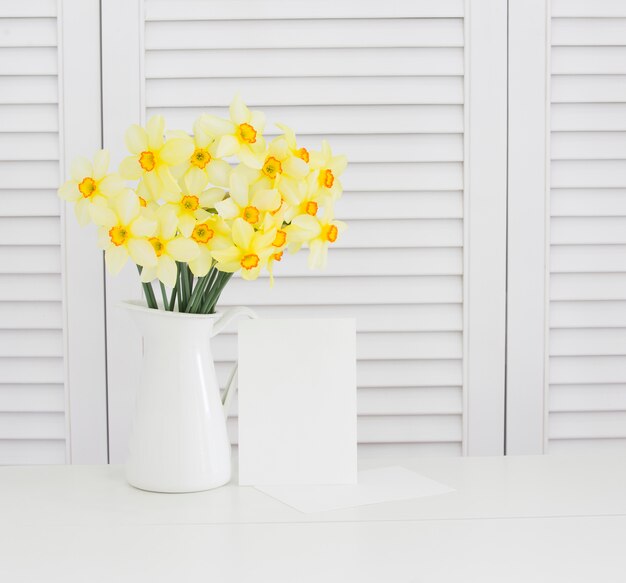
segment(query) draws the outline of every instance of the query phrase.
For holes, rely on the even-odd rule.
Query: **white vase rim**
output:
[[[168,311],[163,309],[159,302],[159,309],[149,308],[143,300],[128,300],[118,302],[114,305],[119,308],[147,313],[154,315],[168,318],[183,319],[212,320],[221,317],[222,312],[219,311],[212,314],[204,314],[190,313],[175,311]]]

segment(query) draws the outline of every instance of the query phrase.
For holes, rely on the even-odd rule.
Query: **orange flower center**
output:
[[[211,156],[209,152],[203,148],[196,148],[190,159],[190,163],[195,166],[203,170],[211,160]]]
[[[240,141],[251,144],[255,143],[256,139],[257,133],[254,127],[247,123],[243,123],[238,126],[237,131],[237,136]]]
[[[253,206],[247,206],[244,210],[242,216],[245,221],[253,225],[257,223],[259,219],[260,213],[258,209]]]
[[[94,193],[97,187],[97,185],[94,179],[90,177],[85,177],[79,185],[78,188],[84,198],[90,198]]]
[[[308,214],[312,216],[316,216],[318,209],[318,203],[313,201],[310,201],[306,203],[305,210],[306,214]]]
[[[265,175],[271,179],[275,179],[278,173],[282,173],[282,166],[280,161],[274,157],[268,157],[265,162],[263,166],[262,171]]]
[[[333,243],[337,240],[338,234],[338,228],[334,225],[327,225],[324,229],[323,234],[323,238],[327,240],[331,243]]]
[[[249,254],[244,256],[241,260],[240,264],[244,269],[249,270],[255,268],[259,265],[259,259],[258,255],[254,254]]]
[[[153,152],[149,151],[142,151],[139,158],[139,163],[143,170],[150,172],[155,168],[156,164],[155,156]]]
[[[146,207],[147,205],[147,201],[142,197],[137,197],[139,198],[139,202],[141,207]]]
[[[286,241],[287,233],[283,230],[278,230],[276,234],[276,236],[272,244],[273,246],[280,247],[284,245]]]
[[[206,223],[196,225],[192,233],[192,239],[200,243],[206,243],[213,238],[214,234],[213,230],[209,228]]]
[[[320,172],[320,182],[324,187],[329,188],[333,187],[334,181],[334,176],[332,170],[328,169]]]
[[[157,256],[158,258],[162,255],[164,248],[164,244],[160,239],[156,237],[153,237],[148,240],[154,249]]]
[[[109,231],[109,236],[112,243],[117,246],[121,246],[126,242],[129,237],[129,232],[127,228],[123,226],[113,226]]]
[[[182,197],[180,204],[182,208],[186,211],[194,211],[198,209],[199,205],[199,197],[192,195],[187,195]]]
[[[272,256],[274,260],[278,261],[282,261],[281,260],[283,256],[283,252],[281,250],[281,252],[273,254]]]
[[[309,162],[309,154],[307,149],[303,147],[301,148],[295,152],[295,155],[307,163]]]

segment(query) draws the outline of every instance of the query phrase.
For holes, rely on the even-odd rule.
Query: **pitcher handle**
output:
[[[212,336],[213,337],[220,333],[226,326],[236,318],[241,316],[245,316],[251,319],[255,319],[258,317],[254,311],[246,307],[234,307],[226,310],[222,313],[214,324]],[[226,388],[222,397],[222,401],[224,416],[228,418],[228,413],[234,396],[238,378],[238,362],[235,362],[227,383]]]

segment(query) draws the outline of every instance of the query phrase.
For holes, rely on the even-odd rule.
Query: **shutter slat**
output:
[[[626,411],[626,384],[598,384],[594,385],[552,385],[549,392],[550,411],[555,413],[566,412],[605,411],[619,410]]]
[[[23,464],[27,465],[40,464],[64,464],[66,461],[66,447],[64,439],[53,440],[49,439],[44,440],[30,439],[19,440],[13,439],[6,440],[0,439],[0,465],[18,465]]]
[[[550,262],[552,273],[591,273],[596,272],[600,273],[613,272],[617,273],[626,271],[626,245],[563,245],[561,246],[552,246]]]
[[[363,192],[346,190],[336,205],[336,214],[347,221],[357,219],[422,219],[426,218],[433,219],[463,219],[463,196],[461,191],[409,191],[383,192],[373,191]],[[385,205],[380,204],[381,199],[385,199]]]
[[[575,217],[551,218],[551,241],[553,245],[579,245],[584,244],[591,245],[614,244],[626,244],[626,216],[611,216],[609,217]]]
[[[626,33],[626,18],[606,18],[583,19],[579,18],[560,18],[555,20],[552,26],[552,32],[551,36],[552,46],[594,46],[605,45],[610,46],[623,44]]]
[[[56,47],[57,41],[57,24],[55,18],[17,18],[5,19],[0,20],[0,48],[9,47]]]
[[[342,105],[331,106],[269,107],[262,108],[269,119],[276,120],[297,129],[300,135],[317,135],[327,138],[335,134],[352,134],[363,135],[396,133],[401,134],[426,133],[463,133],[463,107],[458,105],[376,105],[375,106],[359,105],[348,106]],[[182,108],[148,108],[147,117],[157,113],[165,116],[170,128],[191,128],[195,119],[204,113],[228,117],[227,108]],[[277,135],[280,131],[268,125],[265,135],[270,136]],[[0,110],[0,117],[3,109],[4,105]]]
[[[583,384],[606,383],[626,383],[626,356],[577,356],[573,357],[565,356],[551,356],[550,380],[551,384]]]
[[[550,355],[563,356],[626,355],[626,329],[618,328],[576,329],[557,329],[553,328],[550,332]]]
[[[448,331],[462,331],[462,306],[458,304],[404,304],[392,305],[388,304],[374,305],[337,305],[328,304],[317,306],[255,306],[254,310],[259,317],[268,318],[355,318],[357,332]],[[232,323],[222,334],[235,333],[237,329],[237,323]]]
[[[0,301],[60,301],[62,297],[61,284],[61,278],[60,274],[30,275],[0,274]]]
[[[353,18],[357,15],[362,18],[392,18],[396,17],[421,18],[462,17],[464,12],[464,0],[437,0],[437,2],[407,2],[403,0],[392,0],[382,3],[377,0],[362,0],[356,11],[353,4],[324,0],[313,2],[274,0],[265,0],[262,4],[255,0],[231,0],[227,2],[199,2],[192,0],[177,0],[174,10],[170,0],[147,0],[146,5],[146,21],[173,20],[191,21],[196,20],[245,20],[306,19],[331,18],[336,19]]]
[[[61,302],[28,302],[12,301],[10,302],[0,302],[0,329],[57,329],[61,330],[63,327],[63,312]]]
[[[34,189],[53,188],[58,187],[59,181],[59,166],[57,161],[25,161],[6,161],[0,162],[0,183],[5,189],[21,188]]]
[[[31,189],[9,190],[0,189],[0,217],[24,217],[29,216],[42,217],[46,216],[57,217],[60,215],[60,202],[55,190],[35,190]]]
[[[0,245],[60,245],[60,219],[57,217],[29,217],[27,218],[0,218]]]
[[[552,17],[574,17],[578,18],[587,17],[593,19],[604,17],[626,17],[626,7],[622,0],[594,0],[592,3],[587,0],[552,0],[551,7],[551,11]]]
[[[0,76],[0,104],[52,104],[57,103],[58,95],[57,78],[54,76],[32,76],[28,77],[10,76]]]
[[[615,160],[552,160],[551,185],[556,188],[581,187],[605,187],[612,188],[626,187],[626,158]]]
[[[281,76],[352,76],[373,75],[380,76],[411,75],[463,75],[463,50],[458,48],[363,48],[359,49],[343,48],[327,49],[323,48],[307,49],[291,48],[287,51],[279,49],[258,49],[171,51],[147,51],[145,61],[146,79],[217,77],[274,77],[278,71]],[[37,74],[49,73],[41,67],[32,71]],[[2,50],[11,51],[3,48],[0,52],[0,64],[2,61]],[[617,60],[622,55],[614,55]]]
[[[454,359],[462,357],[462,334],[458,332],[395,332],[391,333],[360,333],[357,342],[357,360],[395,360],[428,359]],[[229,361],[231,357],[237,350],[237,341],[235,336],[231,334],[217,337],[213,344],[213,354],[215,361]],[[2,334],[0,330],[0,347],[2,344]]]
[[[550,439],[589,438],[626,438],[626,411],[607,411],[603,412],[593,411],[579,412],[558,413],[554,412],[550,414]]]
[[[65,404],[65,394],[63,384],[33,384],[9,385],[5,384],[0,386],[0,410],[7,412],[64,412]]]
[[[0,105],[0,126],[3,132],[58,132],[58,109],[56,104],[14,104],[12,105]],[[3,183],[2,187],[6,188]]]
[[[463,47],[463,19],[411,19],[407,18],[371,19],[355,19],[327,19],[269,20],[214,21],[208,20],[147,22],[145,33],[145,45],[147,50],[220,49],[252,48],[256,49],[279,48],[335,48],[350,47],[354,48],[415,47]]]
[[[247,304],[251,306],[262,305],[316,305],[330,303],[336,304],[415,303],[458,303],[462,301],[462,282],[460,276],[417,276],[376,278],[358,277],[349,277],[335,278],[331,277],[317,278],[310,276],[301,278],[286,278],[270,288],[266,279],[253,283],[237,278],[230,281],[222,296],[221,302],[223,306]]]
[[[626,216],[626,189],[551,189],[551,213],[553,217],[570,216],[590,217],[595,216]]]
[[[0,357],[0,384],[7,383],[24,383],[28,384],[39,383],[49,384],[47,383],[62,384],[64,380],[63,359],[56,357],[40,357],[8,358]]]
[[[24,48],[0,48],[0,75],[56,75],[58,66],[56,47],[28,47]]]
[[[26,273],[30,274],[57,273],[61,272],[61,256],[60,247],[51,245],[29,246],[18,246],[13,244],[9,246],[0,246],[0,273]]]
[[[575,328],[589,327],[593,328],[626,327],[626,301],[552,301],[550,308],[550,326],[556,328],[577,327]]]
[[[37,356],[46,357],[63,356],[63,335],[61,330],[51,330],[39,329],[41,330],[0,329],[0,353],[5,357],[16,357]]]
[[[395,248],[347,249],[337,248],[332,251],[332,258],[325,270],[317,272],[317,276],[365,276],[440,275],[461,275],[463,263],[462,248]],[[274,264],[274,276],[280,279],[287,277],[304,277],[311,274],[307,264],[307,251],[293,255],[285,253],[281,261]],[[0,272],[2,268],[2,248],[0,248]],[[263,273],[261,277],[266,278],[270,275]]]
[[[553,132],[551,136],[552,160],[599,160],[626,159],[626,148],[623,135],[618,132]],[[626,101],[626,76],[625,79],[625,93],[624,97]]]
[[[551,127],[552,131],[572,132],[577,131],[626,131],[626,103],[558,103],[551,106]]]
[[[2,133],[0,136],[0,161],[46,161],[57,160],[59,157],[59,136],[55,133],[22,134],[18,133]]]
[[[14,412],[8,413],[0,412],[0,439],[63,439],[65,434],[65,424],[64,413],[49,413]]]
[[[551,278],[550,293],[551,300],[621,300],[626,299],[626,273],[593,273],[589,274],[553,274]]]
[[[252,107],[308,105],[345,105],[358,104],[362,105],[395,104],[463,104],[463,76],[440,76],[356,77],[320,77],[260,77],[245,79],[245,97]],[[146,83],[146,103],[149,108],[178,107],[226,107],[235,93],[241,90],[242,78],[209,79],[205,78],[180,79],[149,79]]]
[[[575,47],[553,47],[551,54],[552,70],[552,75],[567,74],[626,74],[626,46],[586,47],[577,46]]]
[[[588,75],[562,75],[553,78],[551,86],[551,103],[578,103],[582,102],[597,103],[612,103],[626,100],[626,75],[594,75],[592,80]]]

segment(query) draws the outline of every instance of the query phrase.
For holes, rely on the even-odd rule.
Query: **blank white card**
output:
[[[239,326],[239,379],[238,416],[239,484],[244,485],[337,484],[354,484],[357,480],[356,391],[356,342],[355,323],[353,319],[259,319],[241,322]]]

